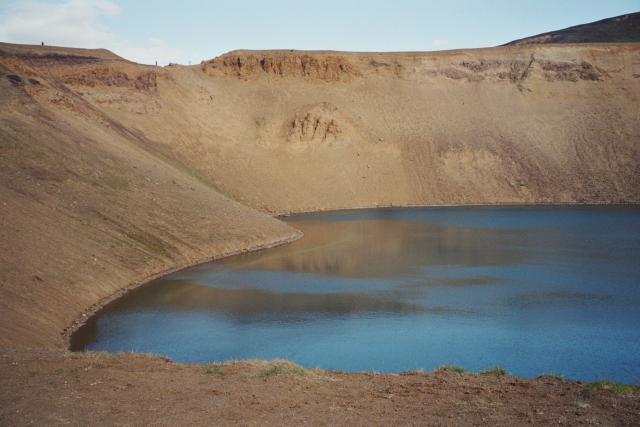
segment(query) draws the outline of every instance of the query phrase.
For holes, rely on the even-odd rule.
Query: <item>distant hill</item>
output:
[[[640,42],[640,12],[636,12],[585,24],[575,26],[555,31],[545,33],[509,42],[504,46],[513,45],[547,44],[558,43],[589,43],[620,42]]]

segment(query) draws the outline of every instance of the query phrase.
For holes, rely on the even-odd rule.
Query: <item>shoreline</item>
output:
[[[259,251],[287,244],[296,241],[303,237],[302,231],[295,229],[295,233],[288,237],[242,249],[227,252],[202,258],[196,260],[185,264],[172,267],[151,275],[139,281],[134,282],[122,288],[107,297],[102,299],[95,303],[86,310],[68,326],[61,332],[62,342],[62,346],[64,350],[74,353],[82,353],[80,352],[71,350],[71,338],[88,320],[99,313],[104,307],[135,289],[142,287],[159,278],[188,268],[229,257],[246,253]]]
[[[395,204],[369,206],[320,208],[309,210],[274,212],[266,212],[278,219],[283,218],[288,218],[292,216],[299,215],[315,214],[355,210],[380,209],[392,209],[396,208],[400,209],[427,208],[453,208],[476,207],[560,207],[582,206],[585,207],[591,206],[595,207],[610,206],[631,206],[640,207],[640,201],[635,202],[559,202],[521,203],[472,203],[450,204],[403,204],[393,205]]]

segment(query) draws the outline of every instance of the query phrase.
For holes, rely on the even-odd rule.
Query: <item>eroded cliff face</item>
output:
[[[282,51],[266,52],[236,51],[201,65],[200,70],[181,69],[172,74],[177,84],[204,77],[201,88],[212,96],[206,113],[192,123],[199,135],[217,135],[216,153],[205,162],[185,160],[204,175],[213,177],[222,190],[257,208],[275,212],[389,204],[616,202],[638,202],[639,150],[638,109],[634,107],[640,93],[640,45],[619,45],[545,46],[424,53],[380,54]],[[225,172],[211,170],[217,156],[225,158]],[[228,169],[237,175],[234,182],[223,177]],[[244,190],[255,182],[260,182],[253,191]],[[209,124],[219,119],[214,131]],[[305,64],[316,64],[310,71]]]
[[[296,112],[294,119],[290,123],[287,133],[287,141],[292,142],[317,142],[321,143],[334,140],[338,138],[342,132],[340,120],[337,113],[337,107],[330,103],[326,102],[310,106],[309,108]]]
[[[235,51],[194,67],[144,67],[104,54],[45,52],[6,47],[2,57],[9,76],[40,103],[118,129],[154,153],[199,176],[232,198],[269,213],[348,207],[400,204],[604,202],[637,202],[639,197],[638,142],[640,133],[637,103],[640,90],[640,44],[517,47],[428,53],[368,54],[329,52],[273,51]]]
[[[605,70],[599,68],[587,60],[574,54],[582,49],[577,49],[573,54],[557,56],[551,49],[532,49],[513,50],[513,56],[503,55],[501,51],[487,52],[478,59],[472,57],[468,59],[453,60],[445,64],[437,62],[437,54],[415,54],[395,55],[353,54],[305,53],[294,51],[261,52],[243,51],[233,52],[203,63],[201,67],[204,72],[212,76],[219,75],[235,76],[245,80],[269,76],[279,78],[303,78],[308,80],[341,81],[349,82],[356,77],[365,79],[373,72],[380,74],[414,79],[422,73],[432,76],[440,76],[455,80],[465,79],[469,81],[502,80],[518,83],[535,74],[541,75],[548,81],[602,80],[608,76]]]
[[[100,86],[107,86],[126,87],[146,91],[155,91],[157,88],[157,71],[143,71],[133,76],[108,66],[94,68],[87,72],[83,71],[66,75],[61,79],[62,83],[69,85],[93,87]]]
[[[330,81],[347,80],[352,77],[359,74],[350,61],[338,54],[313,54],[293,51],[255,52],[247,52],[240,51],[229,53],[218,58],[202,63],[203,71],[208,72],[212,70],[221,70],[224,74],[237,76],[245,79],[267,75],[275,77],[297,77]]]
[[[149,67],[131,63],[107,52],[0,44],[0,151],[1,239],[6,243],[1,252],[0,343],[17,341],[51,343],[51,334],[92,303],[151,272],[204,257],[294,236],[296,232],[255,210],[272,213],[387,205],[491,203],[640,203],[640,44],[533,46],[426,53],[381,54],[283,51],[236,51],[196,66]],[[43,314],[33,321],[33,299]],[[9,326],[30,319],[21,329]],[[63,301],[47,309],[49,300]]]

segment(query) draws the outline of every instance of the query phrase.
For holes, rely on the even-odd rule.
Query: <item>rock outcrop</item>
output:
[[[203,70],[219,70],[225,74],[245,78],[257,77],[264,74],[269,76],[283,78],[298,78],[315,79],[327,81],[335,81],[346,80],[359,74],[356,68],[348,59],[343,56],[332,54],[312,54],[294,51],[252,52],[237,51],[229,53],[202,64]]]
[[[533,54],[529,59],[496,60],[496,59],[465,60],[442,69],[427,71],[432,75],[438,75],[455,80],[466,80],[472,82],[476,82],[488,79],[493,79],[509,81],[513,83],[520,83],[533,74],[540,73],[547,81],[566,81],[575,82],[579,80],[601,80],[607,76],[606,72],[594,67],[589,61],[576,59],[560,61],[551,59],[537,59]]]
[[[131,76],[125,72],[111,66],[107,65],[103,66],[92,67],[74,74],[67,75],[62,78],[62,82],[68,85],[77,86],[84,86],[88,87],[103,86],[128,87],[137,89],[143,91],[152,92],[157,89],[157,72],[144,70]]]
[[[334,140],[339,137],[341,130],[336,115],[337,107],[327,102],[324,102],[319,104],[306,108],[302,112],[296,113],[295,117],[290,123],[287,135],[288,142],[324,142],[328,140]]]

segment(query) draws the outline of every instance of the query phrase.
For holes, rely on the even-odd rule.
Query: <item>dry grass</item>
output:
[[[446,365],[437,369],[437,371],[441,371],[450,372],[454,373],[461,374],[465,373],[465,369],[463,367],[452,365]]]
[[[605,390],[610,391],[618,395],[627,395],[640,396],[640,385],[636,385],[624,384],[608,381],[598,381],[587,384],[591,390]]]
[[[495,367],[490,369],[484,370],[479,373],[482,375],[488,375],[503,376],[508,375],[508,372],[504,369],[500,367]]]

